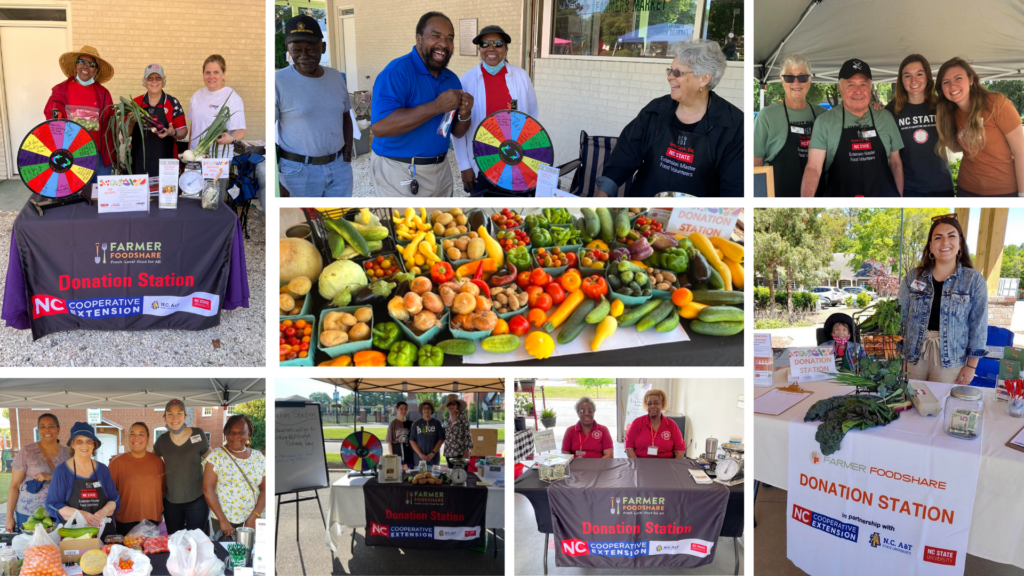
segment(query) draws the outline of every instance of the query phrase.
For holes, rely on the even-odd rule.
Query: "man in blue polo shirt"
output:
[[[374,85],[371,117],[373,136],[371,163],[375,195],[385,197],[434,196],[453,196],[454,180],[447,158],[451,135],[459,138],[469,130],[473,97],[463,91],[458,76],[447,68],[454,46],[454,28],[449,18],[440,12],[428,12],[421,17],[416,28],[416,45],[410,53],[390,62],[378,76]],[[447,131],[443,125],[452,111],[456,112]]]

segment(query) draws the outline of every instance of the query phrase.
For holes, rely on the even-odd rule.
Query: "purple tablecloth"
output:
[[[12,230],[10,245],[10,257],[6,280],[4,287],[3,307],[0,318],[5,321],[7,326],[18,329],[27,329],[31,327],[28,310],[27,289],[16,237]],[[241,307],[248,308],[250,295],[244,253],[244,237],[237,216],[234,220],[235,229],[232,242],[226,292],[222,297],[222,310],[231,310]],[[51,210],[72,209],[71,205]],[[225,204],[221,209],[230,210]]]

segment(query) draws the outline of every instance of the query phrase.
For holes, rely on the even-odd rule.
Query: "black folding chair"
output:
[[[599,136],[591,136],[581,130],[579,158],[559,166],[560,176],[564,176],[575,170],[569,192],[580,197],[594,197],[596,189],[596,181],[602,174],[604,167],[617,143],[617,137]],[[634,179],[632,175],[618,190],[617,197],[626,197]]]

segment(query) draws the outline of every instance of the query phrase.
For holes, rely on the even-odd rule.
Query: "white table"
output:
[[[989,560],[1024,568],[1024,487],[1024,454],[1005,445],[1024,425],[1024,419],[1012,418],[1006,414],[1006,403],[997,401],[993,389],[984,389],[984,426],[979,476],[968,545],[968,553]],[[853,391],[852,387],[838,385],[832,381],[802,383],[801,388],[815,392],[798,404],[778,416],[754,413],[755,462],[753,467],[756,480],[784,489],[788,486],[789,422],[794,419],[802,419],[810,407],[817,401]],[[938,398],[944,399],[951,385],[928,382],[928,386]],[[900,434],[900,419],[884,427],[887,433]],[[776,385],[786,385],[784,370],[776,371]],[[767,393],[771,388],[755,387],[755,397]],[[915,411],[908,411],[905,417],[919,417]]]
[[[327,523],[326,544],[336,553],[343,545],[344,528],[365,528],[367,524],[363,486],[371,477],[349,477],[345,476],[336,481],[331,487],[329,498],[329,515]],[[486,515],[485,517],[486,529],[504,529],[505,519],[504,488],[493,485],[487,487]]]

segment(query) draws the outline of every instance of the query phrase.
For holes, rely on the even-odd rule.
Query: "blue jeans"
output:
[[[281,185],[289,191],[292,197],[351,197],[353,185],[353,175],[351,165],[339,157],[331,163],[324,165],[303,164],[285,159],[279,159],[278,170]]]

